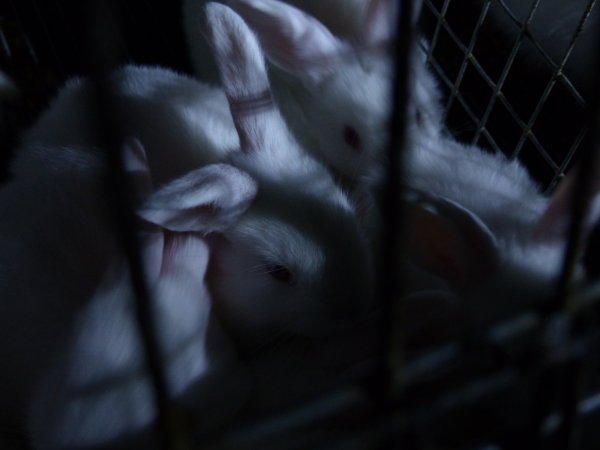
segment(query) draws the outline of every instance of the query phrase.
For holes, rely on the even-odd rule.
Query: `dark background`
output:
[[[90,75],[95,59],[90,43],[91,28],[90,9],[94,2],[67,0],[3,0],[0,4],[0,66],[18,85],[20,97],[2,106],[0,129],[0,181],[6,176],[6,165],[16,142],[18,131],[29,125],[53,96],[66,79],[74,75]],[[183,71],[189,70],[186,50],[181,27],[180,2],[159,0],[100,1],[99,3],[112,7],[117,26],[109,31],[117,44],[116,63],[133,62],[166,66]]]

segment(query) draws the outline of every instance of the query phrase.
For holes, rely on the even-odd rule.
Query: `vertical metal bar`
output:
[[[564,320],[567,328],[564,333],[562,344],[566,346],[573,337],[572,316],[576,306],[573,278],[583,243],[585,218],[590,206],[593,189],[597,189],[600,155],[600,94],[596,89],[591,99],[589,111],[590,115],[588,131],[580,148],[578,174],[570,200],[571,209],[567,245],[564,256],[561,274],[557,287],[556,307],[561,315],[557,320]],[[577,431],[576,410],[581,392],[582,356],[570,355],[572,360],[566,362],[565,368],[570,376],[559,377],[560,367],[551,369],[553,373],[547,374],[554,382],[548,385],[554,390],[562,389],[564,393],[560,407],[563,419],[558,435],[563,448],[574,448]],[[591,56],[593,73],[600,74],[600,56],[597,51]],[[592,1],[580,23],[581,28],[593,5]],[[561,64],[563,66],[572,47],[572,44]],[[539,397],[543,399],[547,393],[540,392]],[[547,407],[545,411],[539,410],[543,414],[548,413]],[[596,46],[600,50],[600,40]]]
[[[583,393],[584,377],[584,361],[585,355],[580,354],[576,355],[570,355],[570,360],[566,363],[565,374],[562,381],[563,386],[567,388],[563,390],[563,397],[561,403],[561,413],[562,419],[557,433],[556,442],[559,448],[569,450],[574,450],[578,448],[579,429],[578,422],[578,411],[579,401]]]
[[[377,375],[379,379],[378,387],[383,389],[383,400],[388,408],[390,399],[398,393],[401,383],[402,337],[397,322],[399,306],[400,287],[399,272],[396,268],[398,256],[397,252],[400,233],[400,217],[401,213],[399,197],[402,178],[401,156],[407,142],[406,130],[409,93],[408,87],[409,83],[408,65],[409,57],[413,49],[413,39],[414,31],[412,22],[413,12],[412,1],[402,1],[397,21],[396,36],[393,56],[396,68],[393,83],[393,108],[391,112],[391,124],[388,151],[389,162],[382,187],[380,204],[383,218],[383,228],[380,252],[381,265],[378,271],[379,277],[376,288],[377,293],[383,304],[380,365]]]
[[[94,59],[89,63],[93,69],[95,85],[96,131],[106,153],[108,170],[108,200],[113,211],[119,240],[130,268],[131,280],[135,295],[135,308],[139,329],[143,344],[148,372],[153,388],[154,401],[157,413],[157,429],[161,448],[170,449],[173,438],[168,401],[168,392],[165,374],[163,370],[155,329],[156,329],[149,301],[150,295],[145,280],[140,249],[135,235],[134,220],[129,193],[128,181],[123,165],[122,156],[123,132],[120,128],[119,116],[112,98],[107,76],[119,61],[117,48],[119,36],[114,1],[89,0],[87,4],[90,54]]]
[[[576,264],[581,248],[584,235],[584,225],[586,216],[588,212],[594,191],[598,189],[598,178],[600,170],[600,93],[595,89],[590,104],[590,126],[579,153],[578,174],[571,198],[571,212],[568,236],[568,243],[565,253],[563,268],[559,285],[559,300],[566,311],[570,311],[573,305],[572,290],[572,281]],[[600,56],[596,50],[595,55],[591,57],[593,61],[593,73],[598,75],[592,79],[597,79],[600,72]],[[600,41],[596,47],[600,50]]]

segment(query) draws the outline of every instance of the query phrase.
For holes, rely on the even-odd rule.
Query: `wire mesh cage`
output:
[[[471,2],[467,5],[450,2],[426,2],[424,21],[431,39],[430,49],[433,64],[448,92],[446,111],[450,118],[450,128],[463,138],[495,151],[501,151],[511,156],[517,156],[525,161],[534,177],[547,188],[553,188],[570,163],[581,143],[586,130],[586,106],[589,102],[591,89],[588,74],[593,71],[594,63],[593,37],[596,24],[594,2],[570,3],[566,11],[552,2]],[[536,20],[554,20],[546,30]],[[581,66],[576,70],[568,65],[572,62]],[[558,48],[547,48],[551,44]],[[549,11],[554,8],[554,16]]]
[[[487,327],[474,326],[448,333],[442,341],[413,346],[401,327],[411,325],[393,320],[403,305],[390,305],[383,329],[384,342],[376,352],[380,361],[356,382],[340,384],[305,403],[257,416],[242,413],[235,422],[198,436],[185,427],[185,419],[166,402],[157,355],[152,356],[152,327],[146,330],[155,379],[165,448],[459,448],[463,449],[594,448],[600,441],[598,422],[600,403],[597,291],[575,302],[571,294],[569,252],[580,253],[577,219],[572,220],[570,242],[566,247],[563,279],[557,281],[557,301],[513,316]],[[445,0],[425,0],[420,22],[428,61],[445,93],[444,118],[447,131],[459,140],[521,160],[538,183],[550,193],[576,160],[592,173],[598,136],[595,92],[589,76],[582,76],[569,60],[584,39],[595,43],[595,1],[573,2],[573,28],[568,30],[564,48],[548,49],[535,24],[536,13],[543,11],[544,0],[516,3],[500,0],[474,0],[468,3]],[[108,32],[96,34],[91,46],[85,44],[95,28],[86,10],[91,2],[30,2],[5,1],[0,10],[1,67],[17,84],[22,95],[2,105],[2,163],[6,168],[19,135],[45,107],[55,91],[70,75],[94,73],[104,45],[109,47],[106,65],[127,61],[167,66],[190,73],[180,22],[180,4],[169,2],[111,2]],[[11,419],[0,416],[5,443],[13,448],[28,448],[28,437]],[[401,99],[406,65],[400,50],[414,38],[408,30],[398,38],[397,97]],[[592,237],[584,251],[590,275],[597,267]],[[125,219],[121,228],[126,242],[134,240],[127,230],[132,227]],[[574,217],[583,216],[588,206],[585,201],[574,208]],[[99,116],[104,123],[112,121],[109,104]],[[594,53],[589,53],[589,65],[582,71],[595,73]],[[402,122],[403,103],[396,105],[395,124]],[[139,264],[139,249],[131,248],[131,265]],[[586,174],[582,169],[580,194],[586,190]],[[380,285],[380,296],[394,296]],[[140,321],[144,320],[142,285]],[[123,195],[118,189],[112,192],[113,199]],[[446,317],[443,322],[446,328],[453,317]],[[403,139],[398,131],[392,139]],[[100,83],[99,98],[105,94]],[[395,140],[392,150],[402,144]]]

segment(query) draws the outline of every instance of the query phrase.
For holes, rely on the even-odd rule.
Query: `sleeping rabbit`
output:
[[[156,274],[157,260],[183,269],[174,273],[164,266],[156,285],[158,309],[166,306],[169,316],[160,319],[158,334],[170,357],[170,349],[182,350],[182,359],[166,365],[174,395],[194,403],[186,394],[203,374],[202,358],[195,358],[204,351],[208,306],[180,298],[176,304],[170,301],[180,287],[178,276],[184,277],[182,288],[192,296],[211,294],[210,314],[217,314],[225,333],[239,352],[260,344],[271,335],[287,334],[316,341],[350,331],[372,307],[370,252],[354,206],[326,169],[297,145],[272,100],[260,46],[241,18],[227,7],[212,4],[207,7],[209,34],[222,77],[222,91],[164,69],[127,67],[113,74],[110,83],[117,118],[122,118],[126,136],[135,136],[144,148],[143,171],[157,188],[135,211],[140,220],[160,228],[143,246],[150,273]],[[57,442],[77,447],[123,437],[145,428],[154,416],[141,405],[148,404],[147,380],[139,370],[138,344],[125,306],[131,292],[115,241],[106,205],[100,200],[104,191],[103,156],[92,126],[91,83],[83,79],[69,83],[23,139],[12,167],[13,179],[0,193],[2,244],[2,291],[8,293],[3,302],[3,361],[15,361],[12,372],[3,374],[3,398],[15,394],[7,406],[28,416],[31,403],[39,413],[29,423],[42,449]],[[123,404],[114,400],[121,388],[136,398]],[[115,411],[106,429],[95,427],[96,419],[106,416]],[[172,334],[170,322],[183,320],[190,325]],[[106,347],[105,338],[113,333],[106,326],[116,327],[115,346]],[[96,349],[103,358],[96,364],[86,363]],[[115,375],[116,388],[98,392]],[[64,403],[52,395],[54,387],[70,400]],[[37,283],[28,282],[30,271],[41,274]],[[226,362],[231,360],[226,350],[215,350]],[[207,269],[206,287],[186,284],[201,282]],[[121,374],[132,374],[133,380],[118,382]],[[198,336],[199,342],[188,341],[190,335]],[[237,398],[228,404],[235,410]],[[211,257],[206,267],[206,249]],[[77,423],[78,434],[70,426]]]

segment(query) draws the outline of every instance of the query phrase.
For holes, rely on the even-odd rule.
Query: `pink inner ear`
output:
[[[338,63],[339,58],[346,50],[346,46],[338,39],[322,24],[316,19],[297,8],[282,2],[265,2],[239,1],[232,4],[236,11],[242,15],[246,21],[258,35],[264,52],[268,59],[273,63],[294,76],[316,83],[333,73]]]
[[[397,2],[392,0],[370,0],[367,5],[361,34],[358,37],[360,44],[366,48],[376,49],[387,48],[394,38],[394,29],[396,14],[398,13]]]
[[[160,276],[175,274],[180,270],[184,270],[189,273],[193,274],[199,285],[203,282],[208,260],[208,246],[200,236],[192,233],[174,233],[165,231],[164,236],[164,250],[162,256],[162,262],[160,272]]]
[[[458,289],[464,289],[481,282],[492,274],[496,270],[499,260],[496,240],[489,230],[474,214],[457,204],[441,198],[430,197],[424,194],[422,198],[412,199],[406,206],[406,230],[405,243],[409,259],[424,269],[442,278]]]

